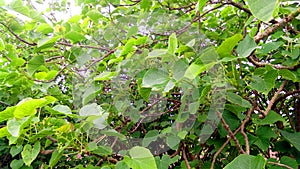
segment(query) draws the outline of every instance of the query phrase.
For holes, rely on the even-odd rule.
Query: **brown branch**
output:
[[[55,76],[56,77],[51,78],[53,79],[47,80],[41,80],[35,79],[29,76],[24,72],[23,73],[27,78],[36,82],[47,83],[53,82],[68,66],[69,65],[64,65],[60,70]]]
[[[32,46],[36,46],[37,44],[34,42],[32,43],[25,40],[15,33],[14,33],[12,29],[2,22],[0,22],[0,24],[1,24],[8,29],[8,31],[20,41],[28,45]]]
[[[268,63],[256,61],[258,60],[256,56],[253,54],[248,57],[248,58],[250,61],[252,63],[258,67],[264,67],[268,65],[274,68],[279,69],[286,69],[293,70],[298,66],[289,66],[275,65]]]
[[[185,150],[185,146],[182,146],[183,159],[184,159],[187,169],[191,169],[191,167],[187,158],[187,156]]]
[[[280,163],[272,162],[267,162],[270,164],[279,166],[284,167],[289,169],[293,169],[293,168],[284,164]]]
[[[251,11],[248,9],[244,7],[243,6],[242,4],[231,1],[233,0],[228,0],[223,4],[228,4],[238,8],[241,10],[242,10],[247,13],[251,15],[252,15]]]
[[[110,49],[100,46],[83,45],[79,44],[72,44],[64,42],[57,42],[56,44],[58,45],[62,45],[70,47],[73,47],[86,48],[101,50],[107,51],[111,51]]]
[[[298,90],[291,91],[286,93],[278,98],[276,100],[274,103],[272,108],[277,105],[277,103],[285,99],[287,98],[285,97],[292,96],[293,96],[299,93],[300,93],[300,92],[299,88]]]
[[[217,156],[219,155],[230,141],[231,139],[231,137],[227,138],[227,139],[218,151],[214,154],[212,162],[210,169],[214,169],[214,165],[216,161]],[[240,131],[241,127],[241,125],[239,128],[235,130],[233,134],[235,135]]]
[[[62,58],[64,58],[64,56],[55,56],[50,58],[49,58],[44,61],[46,62],[50,62],[50,61]]]
[[[82,69],[77,69],[77,71],[86,71],[92,66],[98,62],[102,61],[102,60],[112,54],[116,51],[116,49],[112,49],[114,50],[111,50],[107,53],[101,57],[92,61],[86,68]]]
[[[199,21],[199,19],[206,15],[207,14],[211,12],[224,6],[226,4],[222,4],[218,6],[207,11],[203,13],[198,17],[197,18],[197,14],[193,19],[191,22],[192,23],[190,23],[181,29],[176,31],[175,31],[177,35],[181,35],[183,33],[188,30],[188,29],[194,22]]]
[[[258,33],[254,38],[255,42],[257,43],[264,38],[270,35],[280,28],[284,26],[288,23],[292,21],[294,18],[300,14],[300,8],[297,9],[297,10],[286,17],[282,19],[282,20],[275,24],[271,27],[270,27],[263,32],[262,33]]]
[[[56,143],[58,141],[56,139],[50,136],[46,136],[46,138],[50,140],[52,143]]]
[[[267,116],[269,112],[272,108],[272,107],[276,100],[279,94],[283,89],[287,82],[287,80],[285,80],[280,86],[278,90],[272,98],[269,103],[267,108],[263,113],[264,116]]]
[[[216,113],[218,117],[219,118],[220,118],[222,124],[225,129],[228,133],[231,138],[234,142],[236,146],[239,150],[239,151],[241,154],[245,154],[245,152],[242,148],[239,142],[232,131],[231,130],[229,126],[225,121],[221,114],[218,112],[216,112]]]
[[[231,139],[231,137],[229,137],[224,143],[218,151],[214,154],[211,167],[210,168],[210,169],[214,169],[214,165],[216,161],[217,156],[219,155],[230,141]],[[249,111],[248,109],[247,115],[249,118],[252,113],[253,113],[257,106],[257,95],[256,95],[252,105],[252,107]],[[233,135],[235,135],[241,130],[242,126],[243,125],[244,125],[248,122],[250,118],[249,119],[246,117],[238,129],[236,129],[233,133]]]
[[[42,150],[41,149],[40,154],[47,155],[51,154],[55,151],[53,150]]]

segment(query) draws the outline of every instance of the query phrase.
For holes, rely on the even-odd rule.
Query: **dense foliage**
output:
[[[275,169],[292,168],[297,169],[300,164],[300,62],[300,2],[284,0],[104,0],[50,1],[34,0],[0,0],[0,158],[0,168],[73,168],[132,169],[204,168],[251,169],[266,168]]]

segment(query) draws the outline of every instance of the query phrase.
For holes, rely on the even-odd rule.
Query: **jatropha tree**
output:
[[[159,0],[155,1],[143,0],[92,0],[62,1],[18,0],[6,1],[0,0],[0,126],[0,168],[110,168],[123,169],[212,168],[247,168],[251,169],[266,168],[298,168],[300,161],[300,84],[299,48],[300,12],[300,1],[268,0]]]

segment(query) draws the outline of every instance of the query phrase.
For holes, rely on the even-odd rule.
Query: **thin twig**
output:
[[[219,155],[230,141],[233,138],[229,137],[224,143],[218,151],[214,154],[211,167],[210,169],[214,169],[214,165],[216,161],[217,156]],[[256,109],[257,105],[257,96],[256,94],[254,101],[252,105],[252,107],[249,111],[248,109],[247,116],[252,114],[255,109]],[[238,129],[236,129],[233,133],[233,135],[236,135],[241,129],[243,124],[244,125],[250,120],[246,117]]]
[[[232,131],[231,130],[229,126],[225,121],[221,114],[218,112],[216,112],[217,115],[220,119],[223,126],[228,133],[231,138],[234,142],[236,146],[239,150],[239,151],[241,154],[245,154],[245,152],[242,148],[239,142]]]
[[[243,7],[243,5],[239,3],[234,2],[231,0],[226,0],[228,1],[223,4],[228,4],[238,8],[251,15],[252,15],[251,11],[248,9]]]
[[[185,146],[182,146],[182,150],[183,156],[187,169],[191,169],[191,167],[187,158],[185,150]]]
[[[293,169],[293,168],[284,164],[280,163],[272,162],[267,162],[270,164],[279,166],[284,167],[289,169]]]
[[[14,33],[12,29],[2,22],[0,22],[0,24],[1,24],[5,27],[6,27],[8,31],[12,34],[20,41],[28,45],[32,46],[36,46],[37,44],[34,42],[32,42],[32,43],[25,40],[15,33]]]
[[[59,45],[62,45],[72,47],[87,48],[100,50],[107,51],[111,51],[110,49],[100,46],[83,45],[79,44],[72,44],[64,42],[58,42],[55,44]]]
[[[278,90],[272,98],[269,103],[267,108],[263,114],[265,116],[267,116],[270,111],[272,108],[272,107],[276,100],[279,94],[283,89],[287,82],[287,80],[285,80],[280,86]]]

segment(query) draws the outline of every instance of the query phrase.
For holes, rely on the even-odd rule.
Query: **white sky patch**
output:
[[[62,12],[58,11],[52,11],[51,8],[50,7],[51,3],[56,3],[54,2],[61,3],[61,1],[59,0],[44,0],[44,2],[42,4],[37,2],[33,0],[31,0],[32,5],[36,8],[37,11],[41,13],[46,15],[51,18],[50,16],[52,12],[55,18],[59,21],[63,20],[65,21],[72,17],[76,15],[80,15],[81,13],[81,6],[78,6],[76,5],[74,0],[69,0],[65,3],[67,4],[66,6],[67,10]],[[10,13],[16,16],[20,19],[26,21],[24,20],[29,20],[31,19],[27,17],[12,10],[8,7],[3,7]],[[14,0],[4,0],[5,4],[8,6]]]

